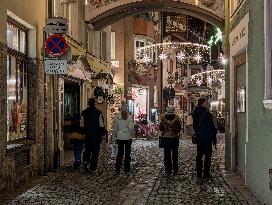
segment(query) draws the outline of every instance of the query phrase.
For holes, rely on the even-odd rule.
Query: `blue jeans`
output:
[[[74,159],[75,157],[74,166],[75,168],[79,168],[81,164],[81,158],[84,144],[82,140],[78,140],[74,139],[72,142],[74,147]]]

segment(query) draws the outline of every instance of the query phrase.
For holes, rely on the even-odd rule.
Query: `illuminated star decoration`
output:
[[[178,60],[182,62],[185,58],[185,55],[182,51],[178,53],[177,58]]]
[[[196,82],[196,83],[199,87],[200,85],[201,87],[202,81],[198,79]]]
[[[209,46],[216,45],[220,40],[221,42],[223,38],[222,35],[222,31],[218,28],[216,28],[217,33],[213,36],[211,36],[211,39],[207,42]]]
[[[167,55],[165,53],[161,53],[159,56],[160,60],[166,60],[167,59]]]
[[[198,64],[200,62],[201,58],[202,58],[200,54],[199,53],[194,57]]]
[[[217,42],[222,41],[222,32],[218,27],[217,30],[217,34],[215,36],[216,40],[215,38],[214,44],[217,44]]]
[[[143,59],[144,62],[147,63],[151,62],[152,60],[149,56],[145,55]]]
[[[210,85],[212,82],[212,78],[209,76],[207,80]]]

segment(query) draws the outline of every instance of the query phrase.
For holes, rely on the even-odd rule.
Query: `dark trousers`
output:
[[[196,164],[196,168],[198,177],[202,177],[202,171],[204,174],[204,176],[209,174],[210,170],[211,163],[212,151],[212,142],[201,142],[197,144],[197,151]],[[203,157],[205,154],[204,169],[203,171]]]
[[[124,154],[125,152],[124,168],[125,172],[129,172],[130,170],[131,152],[131,148],[132,140],[118,140],[118,152],[116,160],[116,171],[119,172],[120,172],[121,167],[123,159]]]
[[[85,150],[83,154],[83,160],[84,164],[90,164],[90,171],[95,171],[97,169],[97,165],[99,156],[100,148],[100,143],[86,143],[85,146]]]
[[[84,144],[82,140],[80,140],[74,139],[70,141],[72,142],[74,149],[74,159],[75,157],[74,166],[75,168],[79,168],[81,164],[82,151],[84,146]]]
[[[164,154],[164,162],[165,170],[166,174],[171,174],[173,169],[174,174],[178,172],[178,154],[179,142],[179,138],[163,138]]]

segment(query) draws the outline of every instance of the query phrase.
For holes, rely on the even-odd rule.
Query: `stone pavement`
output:
[[[246,197],[237,189],[228,185],[223,177],[221,172],[224,155],[224,147],[223,143],[219,144],[218,149],[213,155],[212,172],[213,178],[205,181],[197,181],[195,175],[195,159],[196,147],[192,145],[189,139],[182,139],[180,147],[180,168],[178,176],[164,177],[163,157],[162,150],[158,148],[158,142],[138,140],[133,143],[132,166],[132,171],[130,175],[122,174],[119,176],[115,175],[114,168],[114,161],[109,158],[110,150],[104,146],[104,151],[101,157],[98,171],[94,174],[89,174],[82,172],[74,171],[71,166],[67,166],[55,173],[51,173],[43,182],[36,185],[14,199],[9,205],[39,204],[66,205],[84,205],[88,204],[99,205],[116,205],[120,204],[125,205],[138,205],[165,204],[169,205],[182,204],[195,205],[240,204],[244,205],[249,204],[258,204],[254,197]]]

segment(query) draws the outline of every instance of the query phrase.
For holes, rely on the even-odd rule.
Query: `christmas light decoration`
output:
[[[225,70],[211,70],[209,71],[205,71],[191,76],[190,84],[198,86],[200,86],[203,82],[210,85],[214,83],[212,82],[217,83],[217,82],[222,83],[225,79]]]
[[[211,84],[213,80],[210,76],[209,76],[207,80],[209,84]]]
[[[160,60],[166,60],[167,59],[167,55],[165,53],[161,53],[159,56]]]
[[[153,44],[145,47],[139,48],[135,51],[137,59],[138,59],[142,56],[148,55],[155,53],[162,53],[157,57],[162,60],[163,60],[167,59],[169,54],[171,54],[176,53],[177,55],[178,60],[182,61],[186,61],[191,63],[195,63],[196,60],[198,64],[199,63],[206,62],[210,62],[211,56],[211,47],[203,44],[201,44],[186,42],[180,43],[182,42],[169,42],[167,43]]]
[[[182,62],[183,60],[184,62],[185,56],[185,55],[182,51],[178,53],[177,58],[178,60]]]
[[[150,63],[152,60],[149,56],[145,55],[143,59],[144,62],[146,63]]]
[[[197,62],[198,63],[199,63],[202,57],[201,57],[199,53],[194,57]]]
[[[199,87],[200,85],[201,87],[202,81],[198,79],[196,82],[196,83]]]
[[[215,36],[211,36],[211,39],[207,42],[209,46],[216,45],[220,40],[222,42],[223,37],[222,36],[222,31],[218,28],[216,28],[217,34],[216,32]]]

